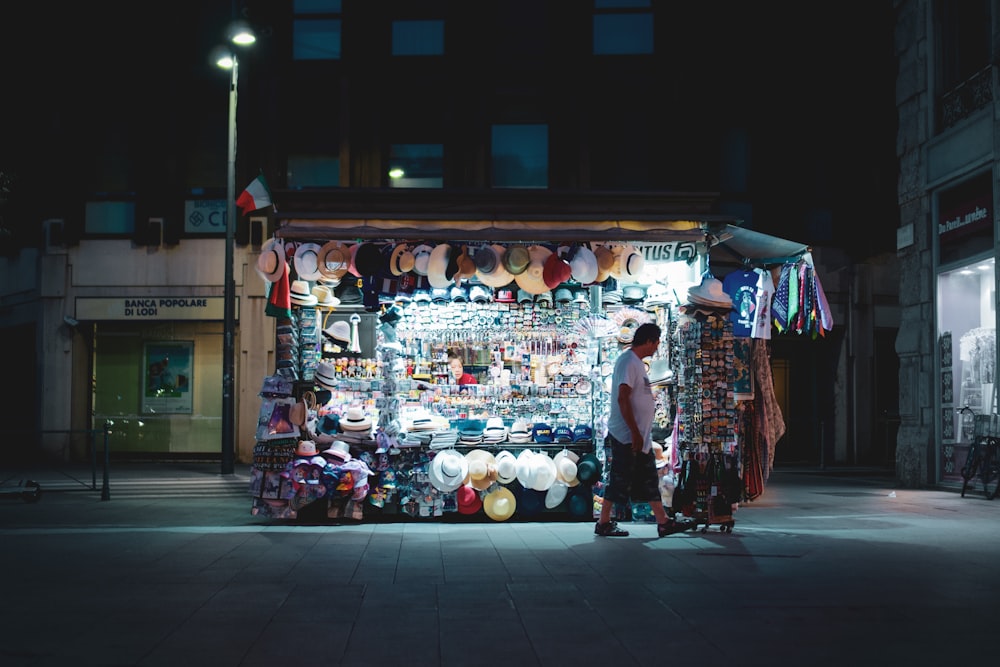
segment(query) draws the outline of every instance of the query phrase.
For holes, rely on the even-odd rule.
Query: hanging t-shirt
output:
[[[771,317],[771,304],[775,289],[771,272],[765,269],[754,269],[758,276],[756,288],[756,304],[751,331],[751,338],[770,339],[772,326]]]
[[[727,274],[723,280],[723,289],[731,298],[733,302],[733,308],[730,313],[730,319],[733,326],[733,335],[739,337],[750,337],[752,329],[755,312],[757,308],[757,287],[758,277],[757,273],[751,270],[736,270]]]

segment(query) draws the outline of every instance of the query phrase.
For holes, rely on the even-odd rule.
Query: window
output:
[[[106,234],[110,235],[133,234],[135,227],[135,206],[133,202],[115,201],[93,201],[85,203],[85,234]]]
[[[398,188],[443,188],[443,144],[394,144],[390,147],[389,160],[389,187]]]
[[[288,155],[287,184],[290,189],[296,189],[326,187],[340,187],[340,170],[339,157],[335,155],[321,155]]]
[[[336,60],[341,58],[341,0],[294,0],[293,39],[293,59],[298,60]]]
[[[653,26],[653,16],[650,10],[650,0],[595,0],[595,12],[593,18],[593,54],[598,55],[650,54],[654,51]]]
[[[546,188],[548,184],[548,126],[544,124],[499,124],[492,127],[491,149],[492,161],[492,179],[493,187],[502,188]]]
[[[969,0],[958,2],[939,0],[937,6],[940,28],[939,45],[942,92],[949,91],[964,82],[990,63],[991,35],[990,0]]]
[[[392,56],[420,56],[443,55],[444,51],[444,22],[440,20],[401,20],[392,22]]]

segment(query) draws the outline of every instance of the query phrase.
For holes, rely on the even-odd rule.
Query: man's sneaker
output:
[[[629,531],[619,528],[617,522],[611,521],[604,523],[598,521],[595,525],[595,534],[599,536],[614,537],[624,537],[629,535]]]
[[[671,519],[664,523],[657,525],[658,536],[662,537],[692,529],[697,525],[695,520],[686,517],[679,520]]]

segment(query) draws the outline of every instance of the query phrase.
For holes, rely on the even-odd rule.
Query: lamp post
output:
[[[239,60],[234,50],[227,49],[222,52],[217,52],[215,60],[218,66],[230,70],[228,113],[227,173],[224,282],[222,401],[221,457],[221,475],[234,474],[235,446],[235,398],[234,394],[235,356],[235,304],[234,255],[236,216],[236,185],[237,109]],[[235,22],[229,26],[228,36],[231,43],[240,46],[253,44],[256,38],[248,26],[241,22]]]

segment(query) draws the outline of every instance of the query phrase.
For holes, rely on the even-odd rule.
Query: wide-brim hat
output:
[[[532,468],[531,477],[531,483],[530,487],[538,491],[547,491],[553,484],[556,481],[557,473],[554,461],[546,452],[535,452],[529,461]]]
[[[565,248],[560,248],[559,250],[550,254],[543,266],[543,281],[549,290],[554,289],[572,277],[572,270],[568,262],[564,257],[562,252]]]
[[[413,249],[414,263],[413,272],[420,276],[427,276],[429,262],[433,249],[430,245],[424,244],[420,244]]]
[[[398,276],[413,270],[415,262],[415,258],[408,245],[404,243],[396,245],[390,257],[389,266],[390,272],[394,275]]]
[[[370,429],[372,425],[371,418],[365,414],[362,408],[354,406],[349,408],[344,416],[340,419],[340,425],[342,429],[352,431],[362,431]]]
[[[531,256],[526,247],[519,245],[514,245],[506,249],[501,258],[502,265],[507,272],[515,277],[525,272],[530,264]]]
[[[364,277],[373,276],[381,272],[384,267],[384,259],[379,246],[371,242],[365,242],[356,246],[356,250],[353,254],[353,261],[354,272],[360,277]]]
[[[428,476],[432,485],[440,491],[449,492],[457,490],[463,483],[468,474],[468,466],[465,458],[455,449],[444,449],[436,452],[428,469]]]
[[[597,257],[591,249],[581,245],[571,249],[569,255],[570,259],[569,261],[572,279],[581,284],[585,285],[596,281],[598,274],[598,264]]]
[[[531,465],[534,454],[530,449],[524,449],[517,455],[516,464],[516,477],[521,486],[528,488],[533,488],[535,468]]]
[[[733,304],[731,296],[723,290],[723,282],[710,274],[706,274],[699,285],[689,288],[688,293],[688,300],[692,303],[705,306],[720,308],[732,308]]]
[[[323,245],[318,253],[317,262],[318,269],[321,275],[325,278],[339,281],[348,272],[350,264],[350,248],[341,241],[330,241]]]
[[[489,274],[495,271],[500,264],[500,258],[494,246],[490,245],[486,245],[475,249],[472,257],[475,265],[475,269],[478,274]]]
[[[645,264],[643,255],[631,244],[627,244],[616,248],[614,252],[616,259],[615,265],[612,271],[612,276],[624,283],[631,283],[639,280],[644,270]]]
[[[269,282],[277,282],[282,276],[286,267],[286,261],[285,254],[282,242],[275,238],[271,238],[264,243],[257,261],[257,272],[263,279]]]
[[[528,248],[530,260],[526,270],[515,276],[515,281],[520,288],[533,295],[538,295],[550,290],[544,279],[544,266],[549,257],[553,254],[551,250],[541,245],[533,245]]]
[[[509,484],[517,479],[517,458],[508,450],[501,450],[495,457],[495,463],[497,470],[497,481],[501,484]]]
[[[451,262],[453,251],[452,247],[446,243],[439,243],[433,250],[430,255],[427,265],[427,279],[432,288],[443,288],[450,287],[452,280],[452,276],[448,276],[449,263]]]
[[[599,481],[603,471],[603,466],[594,453],[587,453],[582,455],[577,463],[577,478],[582,484],[591,485]]]
[[[594,282],[603,282],[610,277],[615,266],[616,259],[614,254],[611,249],[606,246],[600,246],[593,251],[598,265],[598,271]]]
[[[477,265],[477,277],[485,286],[496,288],[503,287],[513,282],[514,276],[505,268],[503,260],[506,252],[503,246],[495,244],[478,250],[475,256],[478,260],[479,253],[486,251],[495,256],[496,260],[491,269],[487,271]]]
[[[299,244],[295,251],[293,262],[296,274],[300,279],[308,281],[315,281],[321,277],[318,265],[318,255],[321,248],[317,243],[306,242]]]
[[[580,458],[578,454],[566,449],[557,453],[553,459],[557,473],[557,477],[556,481],[571,487],[576,486],[580,483],[577,477],[577,464]]]
[[[462,514],[468,515],[475,514],[484,506],[477,490],[471,486],[463,484],[457,489],[456,494],[457,511]]]
[[[466,483],[471,485],[475,490],[487,490],[498,478],[496,460],[493,454],[485,450],[479,449],[471,449],[465,456],[467,462],[468,472]]]
[[[567,496],[569,486],[565,484],[557,481],[547,489],[544,501],[546,509],[554,509],[563,503]]]
[[[488,493],[483,499],[483,508],[487,516],[494,521],[504,521],[513,516],[517,506],[517,502],[512,492],[506,487],[498,486]]]

